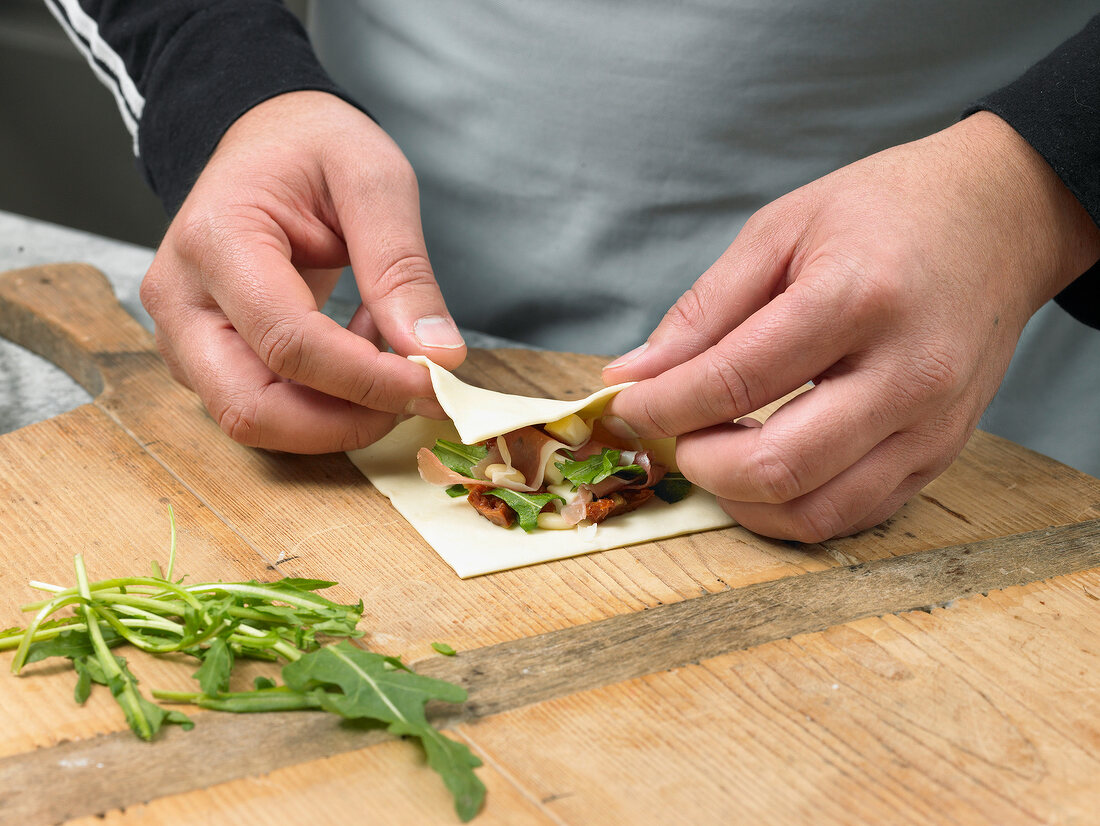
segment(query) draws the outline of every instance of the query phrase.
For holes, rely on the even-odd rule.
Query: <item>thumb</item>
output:
[[[781,210],[759,211],[752,216],[730,246],[671,307],[644,344],[608,364],[603,370],[603,381],[608,384],[651,378],[702,353],[716,344],[780,291],[797,241],[796,224]]]
[[[351,262],[363,304],[384,338],[399,355],[420,354],[451,370],[461,364],[466,354],[465,343],[445,304],[429,261],[422,233],[416,180],[403,157],[397,173],[379,187],[376,181],[372,193],[358,193],[355,199],[342,199],[334,192],[334,202],[340,215]]]

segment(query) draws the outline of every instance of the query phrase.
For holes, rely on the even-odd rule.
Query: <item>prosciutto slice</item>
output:
[[[498,442],[504,440],[511,466],[522,473],[529,486],[528,490],[537,490],[543,486],[546,464],[554,452],[569,447],[563,443],[554,439],[537,428],[528,426],[498,437]]]
[[[488,482],[484,479],[479,479],[465,476],[450,469],[443,464],[430,448],[424,447],[418,451],[417,456],[418,469],[422,479],[430,484],[441,486],[448,486],[456,484],[473,485],[485,487]],[[505,482],[496,486],[520,492],[529,492],[535,489],[527,485]]]
[[[651,453],[647,450],[632,452],[624,451],[619,460],[625,465],[636,464],[643,468],[645,474],[627,479],[612,475],[594,485],[587,485],[583,486],[591,491],[595,498],[605,497],[618,490],[647,488],[656,485],[667,472],[667,468],[655,462]]]
[[[474,467],[474,473],[481,473],[488,464],[501,463],[507,451],[508,464],[523,475],[525,482],[504,482],[493,485],[519,492],[531,492],[539,490],[543,486],[546,463],[554,452],[568,446],[533,427],[525,427],[499,437],[489,444],[489,455]],[[486,485],[486,478],[466,477],[446,467],[429,448],[421,448],[417,455],[418,468],[423,479],[430,484],[445,486],[456,484],[467,484]]]

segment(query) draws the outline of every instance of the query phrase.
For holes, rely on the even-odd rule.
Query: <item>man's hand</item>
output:
[[[645,379],[614,399],[607,413],[621,418],[620,427],[644,437],[680,436],[676,459],[687,478],[716,493],[723,507],[745,527],[766,535],[812,542],[879,524],[952,462],[967,440],[1002,379],[1023,326],[1034,311],[1100,257],[1100,231],[1046,163],[1003,120],[981,112],[940,133],[869,157],[785,196],[755,214],[724,254],[676,304],[643,346],[605,368],[605,382]],[[817,384],[755,429],[731,423],[811,380]]]
[[[157,324],[157,342],[174,376],[195,391],[226,433],[244,444],[307,454],[363,447],[387,432],[400,412],[441,416],[426,369],[402,357],[418,352],[451,369],[465,358],[465,346],[436,285],[422,237],[416,179],[401,151],[372,120],[336,97],[318,92],[295,92],[271,99],[246,113],[228,130],[168,230],[142,286],[142,301]],[[352,264],[364,305],[346,330],[319,312],[344,266]]]

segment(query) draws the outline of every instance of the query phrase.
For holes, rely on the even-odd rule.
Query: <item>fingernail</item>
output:
[[[410,400],[404,410],[404,414],[409,416],[416,415],[437,419],[446,418],[446,415],[437,401],[432,398],[418,398]]]
[[[454,322],[449,316],[433,315],[420,318],[413,324],[413,332],[416,339],[422,346],[438,348],[455,349],[462,347],[465,343],[462,336]]]
[[[636,439],[640,438],[639,436],[627,422],[618,416],[610,415],[601,419],[602,425],[612,434],[620,438],[627,439]]]
[[[604,369],[612,369],[621,367],[633,361],[641,355],[650,346],[648,341],[637,347],[608,364]]]

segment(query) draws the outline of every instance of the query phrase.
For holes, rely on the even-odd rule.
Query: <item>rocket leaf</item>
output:
[[[456,704],[465,701],[467,694],[460,686],[414,673],[393,658],[360,649],[347,642],[339,642],[306,655],[282,668],[287,687],[314,697],[324,709],[351,719],[364,718],[385,723],[392,734],[417,738],[425,751],[430,767],[437,771],[454,797],[456,812],[464,822],[477,815],[484,799],[485,787],[472,770],[482,763],[466,746],[442,735],[425,718],[425,704],[432,699]]]
[[[564,501],[561,497],[551,493],[538,494],[524,493],[501,488],[493,488],[486,493],[501,499],[505,502],[516,512],[518,524],[527,533],[537,528],[537,518],[547,504],[553,500]]]
[[[438,439],[432,449],[432,453],[449,469],[463,476],[472,477],[472,467],[488,456],[488,449],[483,445],[467,445],[442,439]]]
[[[670,504],[680,501],[692,491],[692,483],[680,473],[670,471],[654,486],[654,491],[657,497]]]
[[[621,451],[614,448],[604,448],[601,453],[582,460],[571,460],[555,463],[564,476],[576,487],[583,484],[594,485],[613,475],[620,475],[632,477],[643,475],[646,471],[637,464],[619,465]]]
[[[233,653],[224,637],[216,637],[202,654],[202,663],[192,676],[199,682],[203,693],[209,695],[218,695],[228,690],[231,672],[234,664],[234,658]]]

